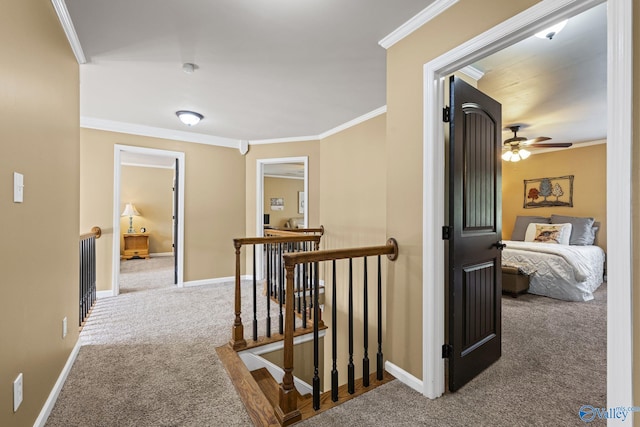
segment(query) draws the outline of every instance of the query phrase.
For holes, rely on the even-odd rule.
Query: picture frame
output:
[[[276,211],[280,211],[284,210],[284,198],[280,197],[275,197],[277,198],[270,198],[270,206],[271,210]]]
[[[527,209],[549,207],[573,207],[573,187],[574,175],[566,175],[568,176],[540,178],[524,180],[524,195],[523,208]]]
[[[305,212],[305,201],[304,203],[305,196],[305,192],[298,192],[298,213],[300,214],[304,214]]]

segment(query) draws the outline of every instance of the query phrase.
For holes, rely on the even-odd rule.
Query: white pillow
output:
[[[527,228],[525,236],[525,241],[528,242],[547,243],[556,244],[569,245],[571,233],[572,225],[571,223],[557,224],[531,223]]]

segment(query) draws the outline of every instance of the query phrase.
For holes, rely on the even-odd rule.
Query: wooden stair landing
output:
[[[249,372],[237,353],[228,344],[215,349],[216,350],[251,418],[255,426],[280,426],[273,410],[278,403],[280,386],[265,368]],[[383,379],[378,382],[375,372],[370,375],[370,386],[365,388],[362,384],[362,379],[355,380],[355,394],[349,394],[347,384],[339,386],[338,399],[337,403],[331,400],[331,390],[320,395],[320,409],[316,411],[313,407],[313,403],[311,394],[302,395],[298,394],[298,408],[302,416],[302,420],[308,419],[323,412],[361,395],[395,379],[391,374],[384,372]]]

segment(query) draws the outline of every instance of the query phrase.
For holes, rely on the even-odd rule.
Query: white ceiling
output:
[[[607,102],[606,91],[607,42],[606,2],[568,20],[564,29],[551,40],[530,37],[472,65],[486,74],[478,81],[478,87],[503,105],[503,126],[525,124],[518,135],[530,138],[544,136],[551,137],[550,143],[567,142],[582,143],[606,138]],[[503,140],[513,136],[509,130],[503,133]]]
[[[386,51],[377,42],[431,4],[434,0],[215,0],[65,0],[88,63],[81,66],[81,115],[85,118],[116,121],[166,129],[188,131],[233,139],[256,140],[318,135],[383,106],[386,102]],[[194,110],[206,117],[197,127],[189,128],[179,122],[174,112],[181,109]],[[186,62],[194,63],[199,67],[193,75],[184,73],[181,66]]]
[[[227,138],[231,141],[291,138],[318,135],[386,105],[386,52],[377,42],[430,5],[434,0],[272,0],[268,1],[244,0],[65,0],[88,63],[80,66],[81,88],[81,114],[83,119],[108,121]],[[478,86],[503,104],[503,124],[526,124],[521,133],[525,137],[548,136],[555,142],[576,142],[606,138],[606,8],[604,4],[569,20],[566,28],[552,40],[529,38],[472,65],[485,72]],[[174,113],[182,108],[201,112],[206,118],[192,129],[180,123]],[[186,62],[194,62],[199,68],[192,74],[183,73],[181,65]]]

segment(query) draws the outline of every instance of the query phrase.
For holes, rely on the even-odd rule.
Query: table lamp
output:
[[[132,217],[135,216],[139,216],[140,214],[132,203],[127,203],[123,212],[120,216],[129,216],[129,227],[127,231],[127,233],[134,233],[134,231],[132,223]]]

